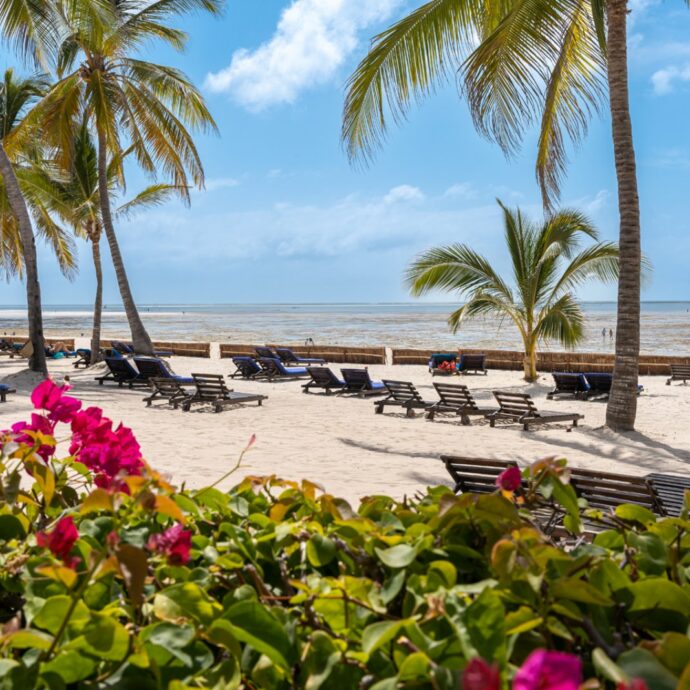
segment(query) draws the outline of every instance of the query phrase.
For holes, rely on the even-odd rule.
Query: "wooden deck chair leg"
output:
[[[383,412],[384,405],[382,404],[377,404],[375,409],[375,413],[378,414],[382,414]]]
[[[429,421],[433,421],[435,417],[435,410],[433,409],[431,409],[427,412],[426,417]]]
[[[406,417],[409,418],[415,418],[416,416],[416,414],[413,408],[411,407],[407,407],[406,412]]]
[[[461,424],[464,426],[469,426],[471,425],[471,421],[469,417],[469,416],[462,414],[461,417]]]
[[[6,402],[6,391],[2,390],[1,392],[0,390],[0,402]]]

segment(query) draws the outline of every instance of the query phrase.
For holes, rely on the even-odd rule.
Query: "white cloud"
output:
[[[690,81],[690,63],[683,66],[671,66],[658,70],[652,75],[651,79],[654,91],[658,95],[664,95],[673,92],[676,82],[686,82]]]
[[[390,190],[383,200],[385,204],[394,204],[400,202],[416,202],[423,201],[425,197],[424,193],[417,187],[405,184],[393,188]]]
[[[664,168],[686,170],[690,169],[690,155],[686,150],[679,148],[672,148],[659,151],[651,163],[658,167]]]
[[[602,210],[607,205],[610,194],[608,190],[604,189],[598,191],[594,197],[588,201],[584,199],[582,203],[583,207],[583,211],[587,214],[595,214]]]
[[[237,179],[233,178],[211,178],[205,181],[205,187],[206,191],[211,192],[221,189],[225,189],[234,187],[239,185],[240,183]]]
[[[440,209],[432,200],[411,204],[389,204],[385,197],[369,198],[352,195],[330,204],[276,204],[268,208],[200,214],[198,209],[190,212],[160,209],[152,210],[139,217],[136,223],[123,224],[121,234],[124,251],[135,251],[155,262],[155,252],[146,252],[141,242],[165,243],[167,260],[185,264],[196,261],[244,261],[336,257],[365,252],[386,255],[391,252],[401,252],[406,258],[434,244],[472,240],[480,251],[490,251],[503,230],[497,205],[492,202],[467,208]],[[141,235],[140,229],[143,225],[151,231]],[[194,241],[190,246],[189,237],[194,236]]]
[[[301,91],[329,81],[357,46],[359,32],[378,22],[388,19],[396,8],[401,5],[401,0],[295,0],[283,12],[273,37],[253,51],[242,49],[235,51],[228,67],[207,76],[205,85],[214,92],[227,92],[241,104],[252,110],[259,110],[277,104],[294,102]]]
[[[464,182],[466,183],[456,183],[449,187],[444,193],[445,197],[470,199],[476,197],[476,191],[471,183]]]

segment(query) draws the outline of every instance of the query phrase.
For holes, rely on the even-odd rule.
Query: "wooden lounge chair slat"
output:
[[[666,384],[669,385],[674,381],[682,381],[684,385],[690,378],[690,365],[678,364],[670,364],[671,376],[667,379]]]
[[[413,384],[409,382],[389,380],[384,379],[383,383],[389,393],[387,397],[374,403],[376,413],[383,413],[385,407],[390,405],[403,407],[406,411],[407,417],[415,417],[414,409],[425,409],[431,404],[423,400],[421,396]]]
[[[252,402],[257,402],[258,406],[262,405],[263,400],[267,399],[266,395],[250,394],[236,392],[228,388],[222,375],[208,374],[191,374],[197,390],[182,403],[182,411],[188,411],[193,404],[204,403],[210,403],[213,407],[215,412],[219,412],[229,405],[235,405]]]
[[[500,391],[493,392],[500,409],[488,416],[491,426],[495,426],[496,420],[501,419],[522,424],[524,430],[528,430],[531,425],[570,421],[571,425],[567,430],[571,430],[584,415],[573,413],[561,413],[539,412],[534,402],[529,394]]]

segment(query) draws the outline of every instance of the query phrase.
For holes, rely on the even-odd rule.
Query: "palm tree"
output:
[[[540,129],[537,159],[537,176],[547,210],[554,204],[567,161],[566,140],[578,141],[585,135],[591,115],[601,107],[608,87],[618,187],[620,222],[620,271],[614,381],[607,411],[607,425],[616,430],[632,430],[636,413],[639,346],[640,276],[641,268],[639,202],[629,106],[626,43],[628,0],[502,0],[430,0],[375,38],[370,51],[350,78],[344,111],[343,138],[351,159],[369,159],[381,143],[387,127],[386,105],[396,121],[404,118],[413,102],[432,93],[436,85],[456,71],[479,131],[499,143],[508,154],[517,150],[528,127],[538,121]]]
[[[59,49],[58,81],[35,110],[34,117],[69,161],[71,128],[80,113],[84,112],[96,132],[100,212],[135,350],[152,355],[153,348],[135,304],[114,227],[110,199],[109,160],[121,160],[125,137],[139,165],[151,175],[160,167],[188,202],[189,176],[195,185],[202,187],[204,179],[203,167],[189,130],[215,130],[215,124],[199,92],[179,70],[132,57],[141,45],[153,39],[160,39],[178,49],[183,49],[186,38],[184,33],[165,24],[166,19],[188,10],[201,9],[214,13],[221,9],[222,0],[160,0],[152,3],[145,0],[103,0],[96,4],[90,0],[76,0],[59,5],[67,34]]]
[[[11,91],[6,90],[9,84],[5,83],[2,97],[2,138],[0,142],[0,174],[3,180],[7,201],[16,220],[16,226],[20,239],[22,259],[26,274],[27,303],[29,339],[33,347],[33,353],[30,359],[30,369],[48,375],[45,356],[40,286],[38,276],[35,240],[29,210],[13,166],[12,149],[16,132],[15,125],[20,115],[37,95],[32,85]],[[46,66],[48,55],[57,44],[56,2],[28,2],[24,0],[3,0],[0,15],[0,34],[5,41],[13,46],[23,57],[28,58],[36,65]]]
[[[103,283],[100,244],[103,227],[102,215],[100,209],[98,163],[97,151],[87,123],[73,126],[76,131],[72,148],[72,164],[67,174],[55,168],[50,161],[41,161],[32,169],[32,180],[35,184],[36,194],[49,212],[59,216],[73,227],[76,234],[90,243],[96,279],[96,288],[91,345],[91,363],[98,361],[101,336],[102,304]],[[156,184],[148,187],[115,211],[115,216],[123,216],[142,208],[162,203],[174,193],[181,192],[172,185]],[[108,167],[109,195],[116,194],[120,185],[120,171],[122,167],[122,159],[118,158],[110,161]],[[123,158],[131,152],[124,151]]]
[[[13,216],[12,227],[16,229],[21,249],[21,257],[26,276],[29,339],[33,347],[33,351],[30,361],[30,368],[47,376],[43,331],[41,297],[38,273],[35,238],[30,215],[15,168],[16,157],[22,148],[21,137],[17,136],[18,128],[28,109],[44,92],[47,85],[43,78],[16,79],[10,69],[5,72],[0,88],[0,172],[3,182],[4,196]],[[5,221],[9,220],[9,216],[5,215]]]
[[[466,297],[465,303],[450,315],[448,322],[454,334],[467,318],[489,315],[510,319],[518,329],[524,344],[524,372],[526,381],[535,381],[537,377],[537,353],[540,342],[554,340],[567,348],[575,347],[583,338],[584,315],[571,291],[591,277],[606,281],[618,278],[618,249],[615,244],[598,241],[598,233],[589,220],[576,210],[562,210],[550,215],[539,225],[530,221],[518,210],[510,210],[499,201],[503,214],[505,229],[505,239],[513,269],[512,284],[497,274],[487,259],[466,245],[458,244],[430,249],[421,254],[408,269],[407,281],[413,295],[418,296],[436,288]],[[580,241],[585,237],[596,242],[580,250]]]

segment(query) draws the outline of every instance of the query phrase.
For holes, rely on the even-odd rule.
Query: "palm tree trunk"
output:
[[[31,370],[47,375],[47,369],[43,331],[42,311],[35,239],[28,210],[11,162],[2,144],[0,142],[0,174],[4,180],[7,196],[13,213],[17,219],[22,248],[26,274],[27,306],[29,339],[33,347],[33,351],[29,365]]]
[[[94,364],[99,360],[101,333],[102,311],[102,300],[103,282],[100,249],[100,228],[94,228],[88,233],[90,238],[92,247],[92,255],[96,277],[96,291],[94,307],[93,325],[91,343],[91,354],[90,363]]]
[[[133,298],[113,224],[112,219],[107,181],[107,151],[105,131],[98,131],[98,158],[99,198],[103,224],[109,246],[115,272],[126,315],[129,323],[133,345],[135,352],[148,355],[153,355],[153,346],[150,338],[142,322]]]
[[[533,382],[537,380],[538,376],[536,362],[537,347],[535,342],[531,342],[529,338],[525,343],[525,354],[523,362],[524,373],[524,377],[527,382]]]
[[[609,427],[617,431],[633,430],[636,416],[640,339],[640,274],[641,264],[639,199],[637,184],[635,155],[629,106],[627,58],[627,0],[608,0],[607,7],[608,31],[608,77],[615,162],[617,178],[620,225],[620,273],[618,289],[617,324],[613,383],[607,409],[606,422]]]

